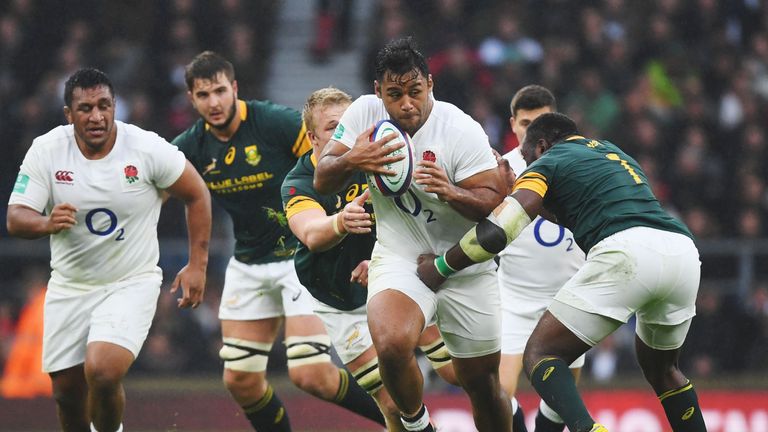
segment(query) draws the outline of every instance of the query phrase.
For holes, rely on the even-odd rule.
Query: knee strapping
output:
[[[327,362],[331,362],[330,352],[331,344],[329,335],[321,335],[303,336],[293,336],[286,338],[285,343],[288,362],[288,368],[296,367],[311,364]]]
[[[437,370],[451,363],[451,357],[445,344],[442,338],[438,338],[438,339],[429,344],[425,345],[419,347],[425,355],[431,364],[434,370]]]
[[[227,369],[248,372],[264,372],[267,368],[268,358],[272,345],[271,343],[254,342],[241,339],[224,337],[223,340],[224,345],[219,352],[219,356],[224,362],[224,367]]]
[[[373,395],[380,389],[382,388],[383,384],[381,379],[377,356],[356,370],[352,372],[355,379],[358,383],[368,394]]]

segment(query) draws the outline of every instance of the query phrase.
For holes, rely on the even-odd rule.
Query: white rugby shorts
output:
[[[693,241],[685,235],[646,227],[635,227],[614,234],[602,240],[589,251],[585,265],[569,280],[556,296],[555,300],[578,310],[607,317],[625,324],[634,313],[637,319],[636,333],[650,346],[657,349],[678,349],[684,341],[691,318],[695,315],[695,304],[700,278],[700,264],[698,251]],[[578,320],[572,320],[560,313],[554,315],[565,325],[587,342],[593,345],[606,336],[602,330],[594,329],[595,335],[580,326]],[[665,341],[656,343],[644,339],[659,331],[659,326],[667,327],[662,336]],[[681,327],[681,331],[675,331],[675,327]]]
[[[162,276],[153,274],[99,287],[80,295],[63,294],[59,291],[68,287],[59,287],[51,280],[46,295],[44,310],[43,372],[56,372],[85,362],[87,344],[95,341],[110,342],[125,348],[136,358],[147,336],[155,313],[162,280]]]
[[[445,281],[437,293],[432,292],[418,277],[416,263],[404,259],[377,243],[373,251],[369,269],[368,301],[385,289],[394,289],[403,293],[417,303],[424,316],[426,326],[436,323],[442,335],[449,353],[454,357],[463,358],[479,357],[499,351],[501,343],[501,304],[496,273],[492,270],[466,275],[453,275]]]
[[[314,299],[315,307],[314,312],[322,321],[330,337],[337,354],[344,364],[348,364],[357,358],[373,345],[368,326],[366,309],[365,305],[350,311],[339,310]]]
[[[313,299],[309,292],[301,285],[296,274],[293,260],[288,260],[263,264],[247,264],[237,261],[233,256],[227,266],[219,313],[219,320],[255,320],[286,316],[313,315]]]

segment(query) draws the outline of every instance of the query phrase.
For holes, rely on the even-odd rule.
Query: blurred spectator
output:
[[[581,71],[577,88],[568,95],[564,102],[564,112],[574,115],[574,120],[581,117],[582,121],[577,123],[582,131],[586,136],[604,136],[611,128],[619,115],[619,104],[615,95],[604,86],[602,78],[598,70],[594,68],[586,68]]]
[[[316,8],[314,37],[311,43],[310,52],[312,59],[316,62],[321,63],[327,61],[330,54],[335,50],[347,50],[350,46],[351,17],[352,13],[352,0],[316,0]],[[235,69],[239,71],[241,67],[235,64]]]

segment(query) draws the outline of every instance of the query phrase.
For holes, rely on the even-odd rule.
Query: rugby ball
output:
[[[373,180],[377,189],[385,196],[399,196],[406,192],[410,185],[412,180],[413,166],[413,151],[408,134],[399,128],[393,121],[384,119],[378,122],[375,127],[374,131],[370,137],[371,143],[391,134],[395,134],[398,136],[387,143],[387,147],[404,141],[405,146],[389,153],[390,156],[405,155],[405,159],[385,165],[385,168],[396,173],[393,175],[384,175],[376,173],[371,173],[370,176]]]

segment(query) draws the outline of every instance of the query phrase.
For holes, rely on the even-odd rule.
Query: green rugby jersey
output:
[[[351,273],[360,262],[370,258],[376,238],[375,230],[368,234],[350,234],[334,247],[324,252],[312,252],[300,242],[294,260],[299,280],[316,299],[339,310],[353,310],[365,304],[367,297],[367,288],[357,283],[350,282]],[[368,186],[365,175],[361,173],[354,174],[348,185],[337,194],[329,195],[321,195],[314,190],[313,183],[316,161],[314,154],[308,154],[301,157],[295,167],[286,177],[282,187],[282,197],[285,207],[287,218],[306,210],[315,208],[324,210],[327,216],[340,212],[346,204],[363,193]],[[372,212],[370,205],[366,204],[366,211]]]
[[[584,251],[588,251],[601,240],[617,232],[633,227],[641,226],[679,233],[693,238],[686,226],[666,212],[653,194],[644,173],[637,162],[611,142],[588,139],[580,136],[573,136],[553,146],[527,168],[515,183],[515,189],[529,189],[542,196],[545,209],[554,214],[558,223],[572,230],[577,243]]]
[[[286,260],[293,256],[298,242],[288,228],[280,196],[280,187],[285,176],[295,165],[297,158],[311,149],[300,113],[290,108],[264,101],[247,101],[238,100],[242,123],[229,142],[220,141],[208,130],[210,126],[201,118],[190,128],[172,141],[185,155],[201,175],[213,197],[231,215],[236,241],[234,255],[238,261],[249,264],[264,263]]]

